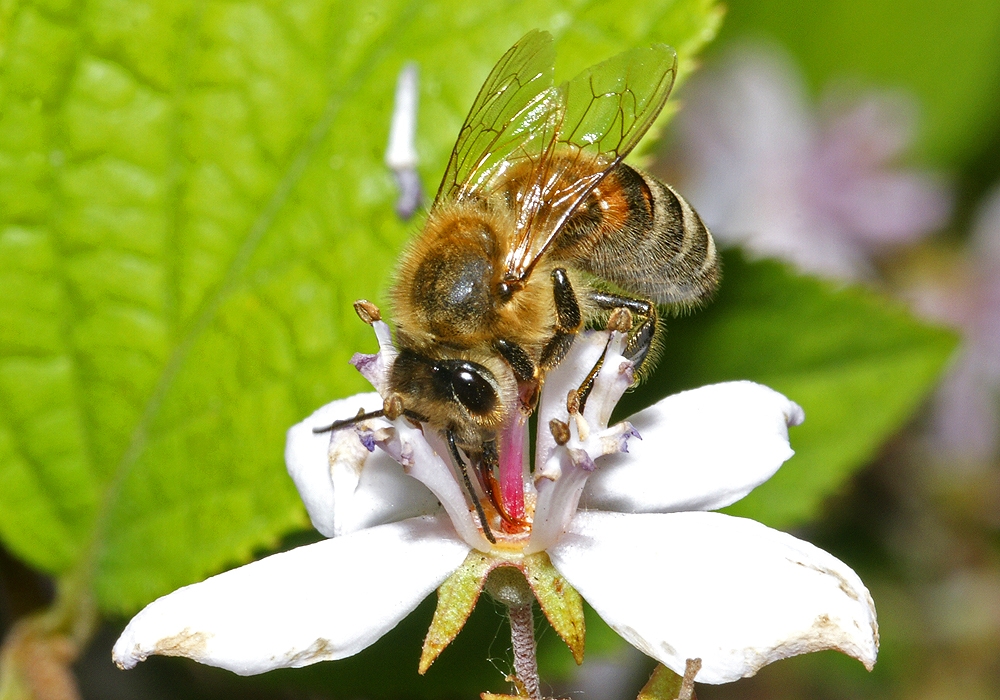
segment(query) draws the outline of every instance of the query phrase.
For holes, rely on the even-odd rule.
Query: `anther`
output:
[[[383,410],[385,417],[392,421],[396,420],[401,415],[404,413],[404,407],[401,397],[397,394],[392,394],[383,401]]]
[[[381,320],[381,313],[379,308],[371,302],[362,299],[354,302],[354,309],[363,322],[369,325]]]
[[[633,326],[633,318],[632,313],[629,309],[622,307],[618,307],[611,312],[607,322],[607,330],[625,333],[631,330]]]
[[[566,444],[570,439],[571,435],[569,426],[568,424],[557,419],[552,419],[549,424],[550,431],[557,445],[562,446]]]

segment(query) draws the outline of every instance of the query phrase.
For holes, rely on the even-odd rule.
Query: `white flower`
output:
[[[672,178],[721,242],[742,245],[757,255],[785,258],[808,272],[852,279],[873,274],[872,259],[892,246],[916,240],[944,225],[951,210],[951,195],[940,179],[927,172],[895,166],[913,139],[916,109],[911,98],[899,92],[871,91],[859,97],[832,90],[819,111],[809,106],[802,80],[787,57],[772,48],[755,46],[733,51],[715,71],[706,71],[693,78],[685,93],[685,107],[675,119],[676,148],[667,167],[677,170]]]
[[[835,557],[805,542],[752,521],[708,511],[731,504],[771,476],[792,453],[786,429],[804,418],[800,407],[774,391],[748,381],[719,384],[671,396],[622,423],[607,427],[611,411],[632,380],[632,365],[621,354],[622,336],[588,332],[578,338],[567,358],[548,375],[538,410],[540,427],[555,419],[569,425],[569,439],[562,445],[544,428],[536,438],[535,472],[521,459],[521,490],[528,527],[509,533],[493,515],[494,544],[489,543],[438,434],[400,420],[370,419],[355,428],[317,434],[313,429],[383,404],[378,393],[364,394],[327,405],[289,431],[286,460],[315,526],[331,539],[272,556],[176,591],[150,604],[132,620],[113,649],[115,662],[128,669],[151,654],[182,655],[245,675],[349,656],[372,644],[439,586],[476,550],[510,563],[544,550],[557,570],[631,644],[681,674],[687,659],[701,658],[700,682],[721,683],[748,676],[775,659],[821,649],[836,648],[872,667],[879,639],[872,600],[858,576]],[[387,325],[374,323],[381,347],[379,355],[354,357],[355,366],[380,389],[395,352]],[[607,353],[582,414],[569,415],[565,396],[582,381],[607,346]],[[514,431],[507,447],[526,443],[526,433]]]

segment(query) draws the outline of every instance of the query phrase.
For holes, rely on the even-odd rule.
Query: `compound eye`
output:
[[[487,370],[471,363],[461,362],[452,368],[451,379],[454,395],[471,413],[479,415],[487,414],[494,410],[498,399],[493,386],[483,375]]]

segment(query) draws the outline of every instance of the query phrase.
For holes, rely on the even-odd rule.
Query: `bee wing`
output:
[[[506,261],[506,276],[515,279],[526,279],[537,259],[542,255],[574,210],[587,195],[635,146],[653,123],[665,104],[676,76],[676,52],[662,43],[648,47],[627,51],[584,71],[558,91],[557,100],[565,102],[563,108],[552,111],[559,123],[551,143],[543,150],[525,192],[518,198],[517,231]]]
[[[511,168],[521,165],[525,159],[538,162],[554,140],[563,107],[559,91],[552,87],[555,55],[552,36],[546,32],[533,30],[516,43],[497,63],[483,85],[460,131],[435,202],[473,198],[489,191]]]

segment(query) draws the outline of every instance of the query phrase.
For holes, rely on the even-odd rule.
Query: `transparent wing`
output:
[[[559,122],[553,141],[541,152],[530,177],[526,177],[516,202],[517,231],[506,261],[506,276],[510,279],[524,279],[558,233],[572,212],[595,186],[632,150],[659,115],[672,88],[676,72],[676,53],[669,46],[658,44],[649,47],[630,50],[586,70],[556,92],[556,102],[565,102],[562,109],[553,111]]]
[[[616,164],[634,148],[662,110],[672,88],[676,72],[676,52],[665,44],[656,44],[649,47],[630,50],[584,71],[569,83],[565,116],[558,140],[580,149],[582,153]]]
[[[467,199],[489,191],[511,168],[528,167],[523,164],[536,162],[551,144],[556,132],[562,107],[557,90],[552,88],[554,57],[553,38],[546,32],[533,30],[516,43],[499,61],[485,81],[460,131],[435,202]]]

